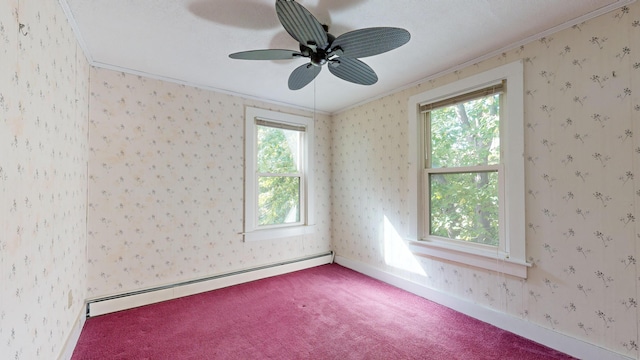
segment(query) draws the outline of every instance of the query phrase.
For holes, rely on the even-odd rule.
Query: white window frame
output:
[[[315,200],[314,187],[313,157],[314,141],[314,123],[312,118],[289,114],[252,107],[245,107],[245,164],[244,201],[245,205],[244,212],[244,241],[254,241],[269,240],[303,235],[313,233],[314,229]],[[274,123],[286,124],[305,128],[301,147],[302,153],[300,196],[300,223],[263,226],[258,226],[258,204],[257,200],[258,192],[257,159],[257,138],[256,119],[264,120]]]
[[[406,241],[414,254],[439,258],[512,275],[523,278],[527,278],[527,268],[531,266],[526,260],[525,248],[524,157],[524,86],[522,61],[516,61],[410,97],[408,105],[409,127],[409,161],[413,176],[409,180],[410,204],[409,232]],[[506,88],[500,122],[500,137],[501,159],[499,171],[500,245],[496,247],[478,246],[478,244],[459,241],[449,241],[428,235],[428,216],[425,197],[428,193],[428,181],[425,169],[424,151],[425,147],[424,116],[420,111],[420,106],[449,98],[483,88],[499,82],[506,79]]]

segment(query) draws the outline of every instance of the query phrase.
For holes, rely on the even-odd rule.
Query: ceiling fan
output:
[[[233,59],[256,60],[281,60],[301,58],[309,58],[310,62],[295,69],[288,78],[288,85],[291,90],[299,90],[314,80],[321,70],[323,65],[327,64],[330,72],[341,79],[354,83],[364,85],[371,85],[376,83],[378,78],[374,70],[357,58],[377,55],[392,50],[405,44],[410,40],[410,33],[405,29],[390,27],[376,27],[360,29],[346,33],[336,37],[329,33],[327,25],[322,25],[309,11],[293,0],[276,0],[276,12],[281,23],[285,29],[299,44],[300,51],[277,49],[252,50],[234,53],[228,56]]]

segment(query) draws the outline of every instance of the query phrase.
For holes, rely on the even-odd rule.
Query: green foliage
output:
[[[479,171],[471,171],[442,174],[431,174],[429,179],[430,199],[430,227],[432,235],[497,246],[499,241],[498,228],[498,179],[497,172]],[[498,164],[500,160],[499,137],[499,94],[430,111],[430,121],[431,137],[429,149],[432,168],[450,168]]]
[[[485,165],[499,163],[499,104],[498,95],[495,95],[447,107],[437,109],[430,112],[431,141],[430,145],[432,168]]]
[[[298,166],[300,135],[299,131],[281,129],[265,126],[258,126],[257,137],[258,200],[258,223],[261,226],[300,222],[300,177]]]
[[[276,174],[297,173],[298,169],[296,156],[298,151],[299,135],[298,131],[282,129],[265,126],[257,126],[257,143],[258,147],[257,151],[257,171],[260,173],[272,173]]]
[[[443,237],[491,245],[498,245],[498,221],[497,172],[487,173],[434,174],[430,178],[431,200],[431,234]]]
[[[299,195],[299,185],[300,179],[297,177],[259,177],[258,218],[260,226],[300,222]]]

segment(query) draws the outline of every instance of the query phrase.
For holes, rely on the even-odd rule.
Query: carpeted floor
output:
[[[87,319],[74,353],[72,360],[99,359],[516,359],[572,359],[568,356],[343,267],[332,264],[156,304]]]

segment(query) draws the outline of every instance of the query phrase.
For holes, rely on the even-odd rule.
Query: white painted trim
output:
[[[72,12],[68,4],[67,0],[58,0],[59,3],[75,35],[77,41],[90,66],[144,77],[150,79],[158,80],[196,88],[208,91],[218,92],[218,93],[240,97],[245,99],[263,102],[279,106],[283,106],[295,109],[312,112],[324,115],[330,115],[329,112],[292,104],[258,97],[205,85],[202,84],[159,75],[147,72],[109,64],[95,61],[89,49]]]
[[[70,333],[57,359],[60,360],[70,360],[72,356],[81,334],[84,325],[86,320],[85,314],[86,310],[84,306],[82,306],[77,316]]]
[[[408,111],[409,147],[408,163],[412,173],[408,181],[410,196],[407,240],[426,240],[424,236],[426,231],[425,206],[419,199],[426,199],[426,191],[423,187],[426,181],[422,178],[424,170],[423,147],[423,132],[420,125],[422,117],[420,110],[421,105],[480,89],[506,79],[507,83],[505,119],[500,121],[501,161],[502,169],[499,173],[500,179],[500,245],[496,253],[492,254],[493,262],[486,261],[476,255],[487,256],[472,245],[457,248],[447,247],[446,251],[438,251],[437,247],[446,248],[435,242],[429,242],[430,247],[417,249],[422,253],[432,249],[427,255],[433,256],[444,255],[444,259],[492,270],[496,270],[496,262],[507,259],[514,264],[526,264],[524,183],[524,76],[522,59],[444,85],[412,96],[408,99]],[[498,266],[513,275],[526,278],[527,266]]]
[[[468,252],[469,248],[457,247],[453,244],[449,244],[444,242],[424,241],[407,241],[408,248],[413,254],[421,256],[429,256],[465,264],[525,279],[527,278],[527,269],[532,265],[522,261],[513,261],[504,253],[492,251],[483,251],[475,248],[473,252]]]
[[[85,41],[82,35],[78,25],[68,4],[66,0],[58,0],[59,3],[67,19],[69,24],[84,55],[90,65],[94,65],[94,61],[89,51]]]
[[[276,239],[313,234],[315,230],[315,225],[299,225],[297,226],[281,227],[262,230],[258,230],[250,232],[243,233],[245,242],[249,242]]]
[[[532,322],[472,303],[464,299],[436,290],[389,273],[364,263],[337,255],[334,261],[343,266],[402,289],[459,312],[536,342],[569,355],[585,360],[601,360],[605,359],[616,360],[631,360],[632,358],[626,356],[570,336],[541,326]]]
[[[589,13],[544,31],[508,45],[483,55],[453,66],[406,85],[391,90],[349,106],[331,112],[331,115],[335,115],[380,99],[400,92],[441,77],[466,68],[473,65],[500,55],[503,53],[513,50],[529,43],[551,35],[579,24],[610,12],[622,7],[636,2],[636,0],[619,0]]]
[[[137,307],[187,296],[253,281],[284,274],[330,263],[333,261],[333,253],[328,254],[309,259],[305,259],[298,261],[293,260],[283,264],[272,266],[267,266],[242,272],[235,272],[228,275],[223,274],[207,280],[199,281],[192,281],[185,284],[178,284],[174,287],[166,286],[158,290],[149,289],[147,292],[136,293],[129,295],[125,294],[121,297],[109,297],[104,300],[100,299],[88,300],[88,316],[96,316]]]
[[[282,238],[313,233],[315,222],[315,189],[314,176],[315,123],[313,119],[309,117],[296,115],[273,111],[247,106],[245,110],[245,182],[244,191],[245,195],[244,206],[244,241],[256,241]],[[256,157],[256,119],[262,119],[277,123],[282,123],[305,127],[303,147],[303,176],[301,185],[303,189],[301,193],[301,222],[290,226],[276,226],[269,228],[260,228],[257,223],[258,213],[257,196],[258,189],[256,177],[257,170]]]
[[[94,61],[92,56],[88,49],[66,0],[58,0],[90,65],[94,67],[132,74],[152,79],[164,81],[220,93],[292,108],[316,113],[324,115],[335,115],[407,89],[465,68],[521,46],[594,18],[635,2],[637,0],[619,0],[582,16],[498,49],[491,52],[438,72],[406,85],[391,90],[376,96],[337,110],[329,112],[278,101],[267,99],[196,83],[181,80],[137,70]]]
[[[330,115],[332,113],[325,111],[306,107],[276,100],[254,96],[247,94],[223,89],[194,82],[182,80],[170,77],[147,72],[99,62],[91,61],[90,63],[93,67],[140,76],[149,79],[162,81],[191,87],[204,90],[238,97],[246,99],[270,104],[304,111],[324,115]]]

